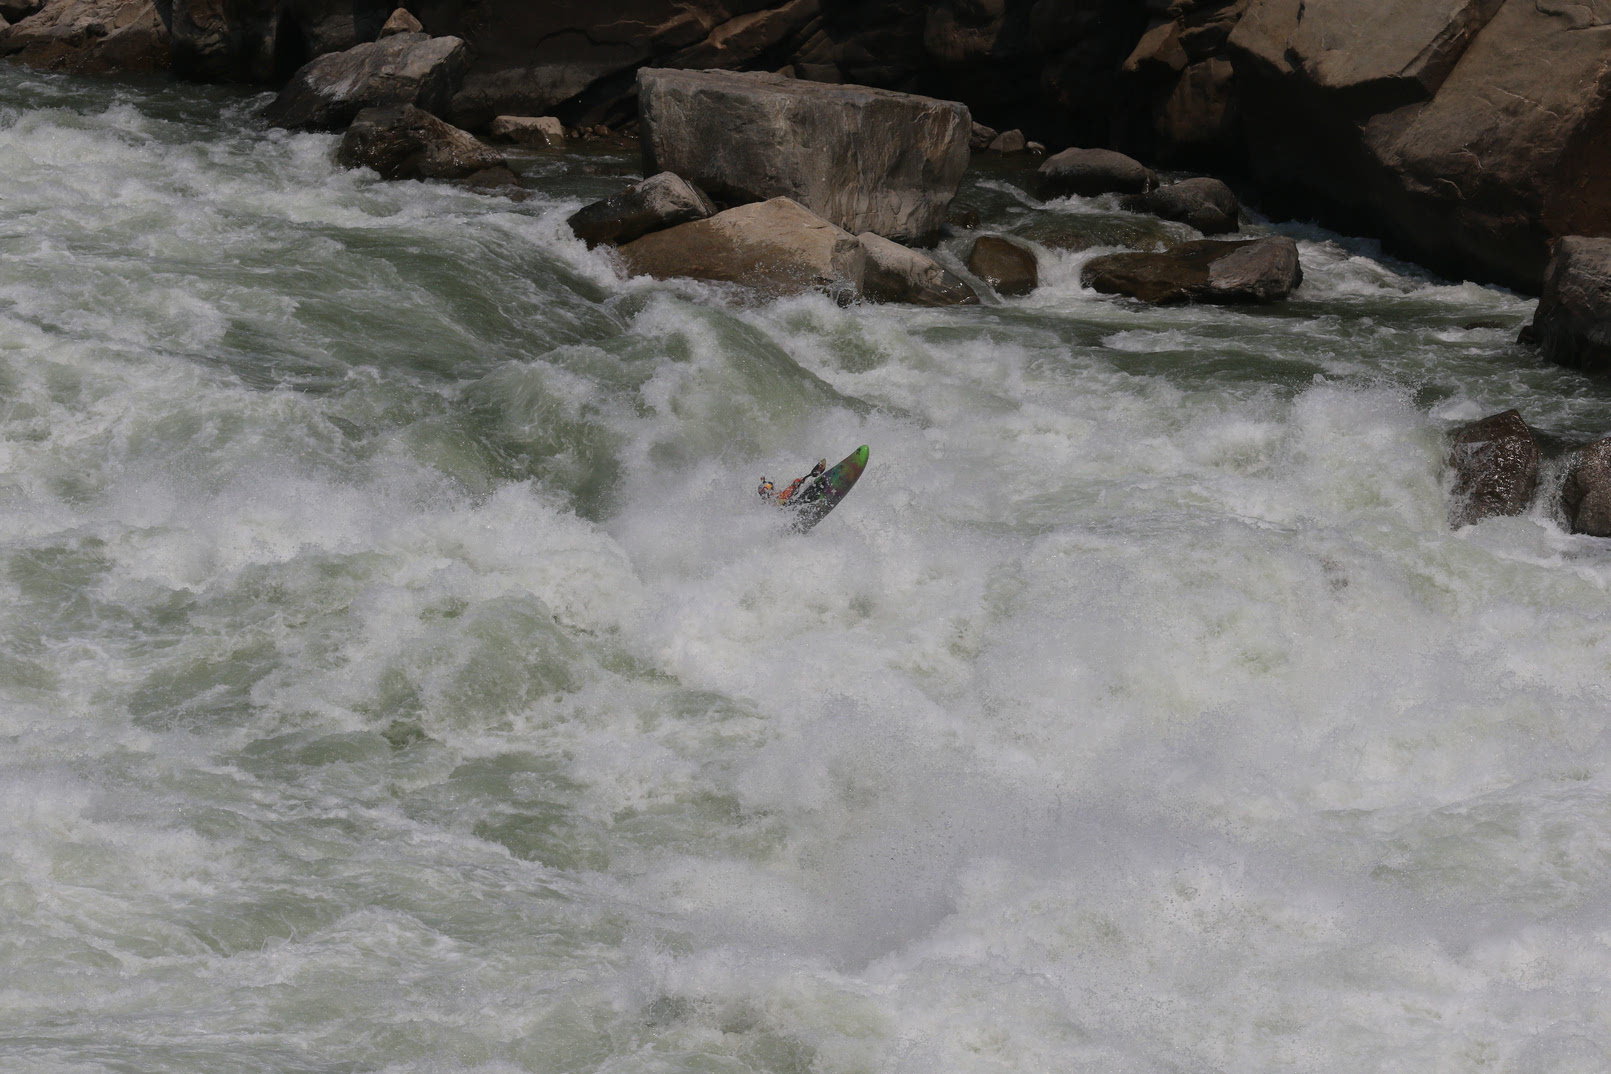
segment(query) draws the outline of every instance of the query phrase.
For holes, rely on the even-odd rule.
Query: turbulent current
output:
[[[5,1072],[799,1074],[1602,1071],[1611,1065],[1611,738],[1607,734],[1611,542],[1568,534],[1551,508],[1448,530],[1448,430],[1512,405],[1558,450],[1611,431],[1611,385],[1546,365],[1513,342],[1532,300],[1433,277],[1362,242],[1296,224],[1306,282],[1276,307],[1148,309],[1081,289],[1078,266],[1117,244],[1185,234],[1095,198],[1038,203],[1011,166],[970,171],[958,200],[1039,248],[1043,285],[1029,297],[944,310],[757,297],[720,285],[625,280],[563,224],[575,207],[622,188],[636,156],[603,149],[516,158],[535,195],[524,203],[337,168],[334,136],[269,131],[254,117],[264,98],[193,87],[86,82],[4,68],[0,75],[0,1063]],[[872,460],[858,488],[812,533],[792,534],[753,491],[866,443]],[[965,231],[941,252],[959,270]]]

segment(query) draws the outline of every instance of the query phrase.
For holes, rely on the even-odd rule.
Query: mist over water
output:
[[[1514,405],[1555,448],[1611,432],[1611,390],[1513,345],[1532,300],[1433,277],[1362,242],[1296,225],[1306,283],[1279,307],[1146,309],[1080,289],[1079,265],[1128,235],[1177,235],[1102,198],[1036,202],[1000,164],[971,171],[959,200],[1041,247],[1042,288],[1027,298],[949,311],[755,297],[717,285],[626,280],[563,225],[576,206],[619,189],[636,159],[603,150],[517,158],[538,192],[520,205],[436,184],[389,184],[333,165],[335,137],[265,130],[254,98],[219,89],[82,81],[0,67],[0,977],[0,1068],[33,1072],[776,1072],[1602,1072],[1611,1061],[1611,744],[1606,734],[1611,542],[1569,535],[1547,508],[1449,533],[1443,457],[1450,427]],[[808,536],[788,533],[752,490],[865,444],[872,460],[854,495]],[[959,269],[967,235],[941,248]]]

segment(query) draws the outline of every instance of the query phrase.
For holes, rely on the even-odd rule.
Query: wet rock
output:
[[[494,119],[488,128],[488,137],[495,141],[545,148],[562,146],[566,139],[563,125],[557,117],[547,116],[541,117],[500,116]]]
[[[1152,171],[1126,155],[1105,149],[1070,148],[1054,155],[1041,164],[1038,170],[1039,192],[1044,199],[1071,195],[1094,196],[1106,193],[1134,194],[1149,191],[1157,185],[1157,177]]]
[[[531,192],[522,186],[518,176],[509,167],[500,165],[482,169],[463,178],[460,182],[465,186],[486,194],[504,197],[514,201],[525,201],[531,197]]]
[[[899,241],[922,243],[936,235],[968,162],[969,112],[960,104],[859,86],[836,86],[781,78],[773,74],[644,69],[639,73],[641,138],[646,172],[670,170],[690,180],[722,202],[744,202],[786,196],[853,233],[871,231]]]
[[[341,129],[363,108],[411,105],[437,115],[445,114],[466,62],[466,46],[457,38],[404,33],[319,57],[297,71],[264,114],[274,126],[319,130]]]
[[[0,55],[37,68],[83,74],[162,71],[169,69],[169,31],[151,0],[52,0],[33,11],[12,9],[24,17],[0,31]]]
[[[337,152],[337,161],[346,167],[370,167],[386,179],[463,179],[485,169],[504,167],[504,155],[478,141],[473,136],[412,105],[364,109],[354,119],[344,135]]]
[[[978,122],[972,122],[969,139],[970,151],[978,153],[985,152],[1000,133],[994,129]]]
[[[399,7],[390,15],[378,34],[378,38],[383,38],[402,33],[423,33],[424,29],[419,20],[405,8]]]
[[[1046,148],[1044,144],[1034,141],[1027,141],[1024,149],[1031,155],[1037,157],[1044,157],[1046,154]]]
[[[981,222],[981,217],[978,209],[971,206],[956,205],[954,202],[948,211],[947,223],[954,228],[975,229],[979,227]]]
[[[1188,224],[1206,236],[1239,231],[1240,204],[1233,191],[1222,181],[1208,177],[1198,177],[1163,186],[1144,194],[1127,196],[1120,203],[1127,210],[1145,213]]]
[[[992,140],[988,147],[988,152],[997,155],[1015,155],[1025,152],[1027,148],[1027,141],[1021,130],[1014,129],[1000,134]]]
[[[1027,225],[1018,229],[1015,234],[1049,248],[1076,251],[1106,247],[1116,247],[1140,251],[1157,250],[1194,238],[1183,226],[1149,216],[1142,217],[1102,213],[1056,214],[1039,214]]]
[[[865,268],[865,249],[853,236],[785,196],[730,209],[707,218],[649,234],[619,248],[622,259],[632,275],[645,274],[661,279],[688,277],[745,284],[769,295],[793,294],[815,289],[827,290],[846,300],[860,296]]]
[[[1197,302],[1224,304],[1274,301],[1286,297],[1303,279],[1295,242],[1283,236],[1273,236],[1245,242],[1206,239],[1181,244],[1159,253],[1124,253],[1095,258],[1082,269],[1081,283],[1100,292],[1124,295],[1154,304]]]
[[[1538,443],[1516,409],[1511,409],[1462,427],[1453,436],[1448,462],[1455,475],[1449,518],[1450,528],[1459,528],[1495,515],[1518,515],[1526,509],[1537,487],[1541,454]]]
[[[966,283],[930,256],[866,231],[858,237],[866,256],[863,287],[864,296],[875,301],[937,306],[977,303],[978,297]]]
[[[1023,296],[1038,287],[1038,265],[1034,252],[1008,239],[997,236],[981,236],[970,251],[967,263],[970,272],[989,283],[998,294],[1007,297]]]
[[[1589,444],[1576,453],[1562,487],[1561,506],[1572,532],[1611,538],[1611,436]]]
[[[575,234],[591,248],[599,244],[623,245],[650,233],[716,215],[717,209],[699,189],[671,172],[663,172],[642,181],[611,197],[584,207],[569,218],[567,222]]]
[[[1596,372],[1611,370],[1611,239],[1570,236],[1555,241],[1545,275],[1543,290],[1532,326],[1533,335],[1547,358],[1565,365]]]

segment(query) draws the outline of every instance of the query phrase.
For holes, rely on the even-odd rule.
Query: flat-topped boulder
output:
[[[1073,195],[1089,197],[1108,193],[1137,194],[1146,192],[1157,186],[1157,177],[1150,169],[1124,154],[1104,149],[1070,148],[1053,155],[1040,165],[1038,171],[1038,188],[1042,198],[1052,198]]]
[[[274,126],[315,130],[335,130],[346,126],[363,108],[411,105],[440,116],[445,115],[468,59],[464,43],[456,37],[430,37],[422,33],[399,33],[340,52],[320,56],[298,70],[263,114]]]
[[[665,279],[684,277],[741,283],[773,296],[825,289],[846,301],[861,296],[865,265],[865,249],[853,236],[788,198],[780,197],[763,202],[742,205],[703,219],[649,234],[619,248],[622,259],[630,273]]]
[[[1546,357],[1559,363],[1581,369],[1601,372],[1611,369],[1611,238],[1568,236],[1553,242],[1544,280],[1544,285],[1533,324],[1533,335]]]
[[[1224,304],[1267,302],[1284,298],[1301,283],[1302,275],[1296,243],[1281,235],[1242,242],[1207,239],[1180,244],[1160,253],[1132,252],[1098,257],[1087,263],[1081,273],[1081,283],[1102,293],[1121,294],[1154,304],[1193,302]]]
[[[925,243],[937,235],[969,159],[970,114],[962,104],[862,86],[815,83],[773,74],[643,68],[638,74],[640,131],[646,174],[669,170],[693,182],[719,202],[740,203],[787,197],[851,233],[869,231],[902,242]]]
[[[857,236],[866,254],[863,290],[865,297],[878,302],[896,302],[933,306],[976,304],[979,298],[966,283],[930,256],[869,232]]]
[[[708,197],[696,187],[671,172],[662,172],[633,185],[616,195],[584,207],[567,219],[568,226],[591,247],[601,244],[620,245],[629,243],[647,234],[715,215],[717,210]]]
[[[1493,516],[1519,515],[1527,508],[1537,488],[1542,453],[1536,439],[1516,409],[1508,410],[1462,427],[1453,436],[1447,463],[1455,473],[1449,517],[1450,527],[1459,528]]]
[[[386,179],[465,179],[490,169],[504,168],[505,159],[501,153],[424,110],[411,105],[366,109],[358,113],[344,134],[337,153],[338,162],[347,167],[370,167]]]
[[[1206,236],[1239,231],[1240,203],[1232,190],[1222,181],[1208,177],[1198,177],[1159,187],[1147,193],[1127,196],[1120,201],[1126,210],[1145,213],[1188,224]]]

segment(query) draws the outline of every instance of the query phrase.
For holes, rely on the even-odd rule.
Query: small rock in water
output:
[[[1038,171],[1040,195],[1045,199],[1070,195],[1094,196],[1106,193],[1143,193],[1157,186],[1157,177],[1152,171],[1126,155],[1105,149],[1069,148],[1051,157],[1041,164]]]
[[[564,126],[557,117],[498,116],[488,126],[488,137],[496,141],[540,147],[555,147],[563,145],[565,138]]]
[[[336,158],[345,167],[370,167],[386,179],[463,179],[487,169],[506,167],[503,155],[467,133],[412,105],[366,109],[357,114],[341,141]]]
[[[378,34],[378,38],[384,38],[401,33],[422,33],[424,29],[420,21],[405,8],[399,7],[393,11]]]
[[[1520,514],[1527,508],[1537,487],[1541,451],[1533,434],[1515,408],[1466,425],[1455,433],[1447,461],[1455,475],[1449,518],[1450,528],[1459,528],[1492,516]]]
[[[586,242],[589,248],[602,244],[623,245],[650,233],[716,215],[716,208],[699,188],[670,172],[663,172],[642,181],[611,197],[584,207],[571,216],[567,222],[575,234]]]
[[[1239,231],[1240,204],[1233,191],[1222,181],[1209,177],[1199,177],[1160,187],[1150,192],[1125,197],[1120,204],[1127,210],[1155,215],[1165,219],[1187,223],[1205,236]]]
[[[967,229],[975,229],[980,226],[981,218],[979,211],[973,207],[953,203],[948,210],[947,223],[953,227],[959,227]]]
[[[857,238],[866,252],[863,289],[864,296],[875,301],[937,306],[977,303],[978,297],[964,281],[946,269],[932,257],[866,231]]]
[[[1572,532],[1599,537],[1611,537],[1611,436],[1591,443],[1577,452],[1562,487],[1561,506]]]
[[[1021,130],[1016,129],[999,134],[988,146],[988,151],[995,155],[1014,155],[1025,152],[1027,141]]]
[[[1081,283],[1103,293],[1126,295],[1155,305],[1195,301],[1222,304],[1271,301],[1284,298],[1301,283],[1302,273],[1295,242],[1281,235],[1243,242],[1207,239],[1180,244],[1160,253],[1133,252],[1098,257],[1087,263],[1081,274]]]
[[[977,239],[968,257],[968,270],[988,282],[1000,296],[1013,297],[1028,294],[1038,286],[1038,267],[1035,254],[1022,246],[1000,236],[984,236]]]

